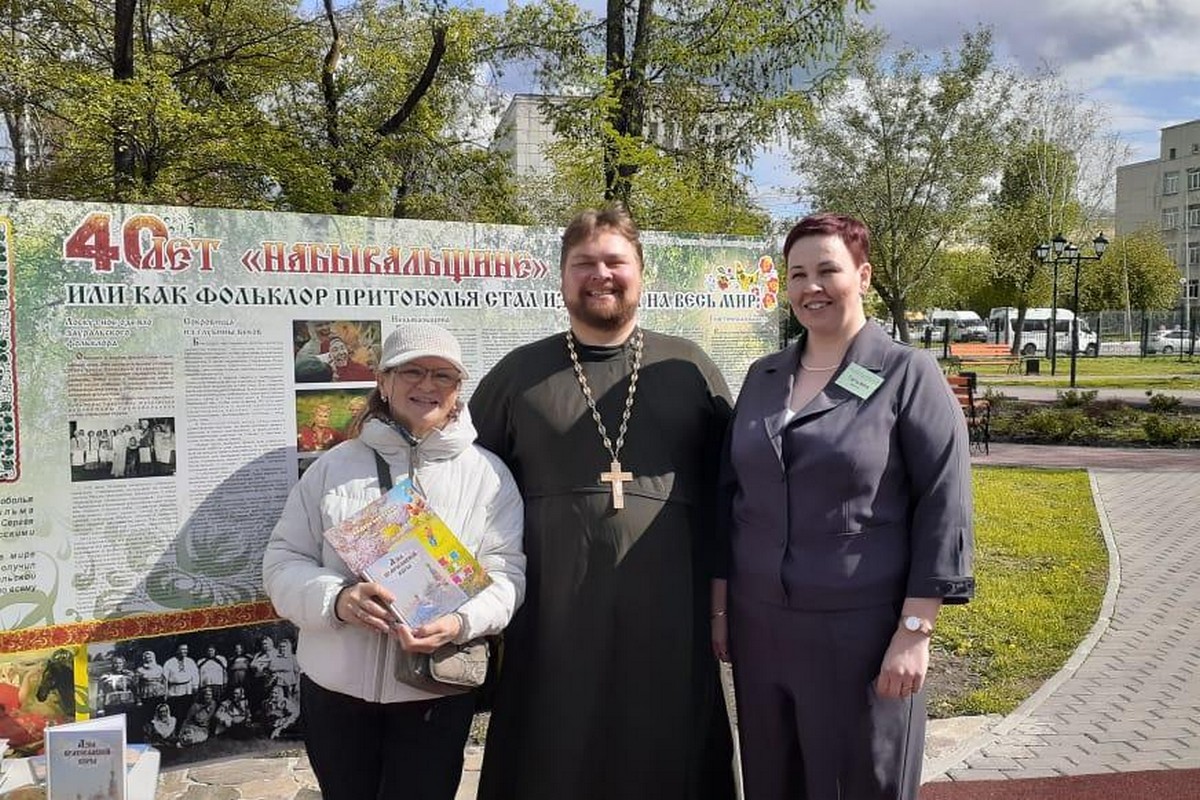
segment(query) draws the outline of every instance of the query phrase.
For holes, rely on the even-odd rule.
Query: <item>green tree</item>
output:
[[[715,164],[721,174],[718,183],[737,183],[729,168],[748,162],[757,147],[795,124],[810,108],[811,94],[839,71],[845,40],[847,12],[869,8],[865,0],[682,0],[661,4],[650,0],[608,0],[604,15],[596,20],[561,0],[548,0],[541,4],[513,8],[510,30],[535,31],[523,51],[535,59],[542,89],[557,97],[543,105],[561,137],[599,150],[602,198],[621,200],[634,209],[647,192],[634,181],[640,170],[659,167],[660,160],[644,155],[648,143],[676,162],[679,174],[711,173]]]
[[[999,304],[994,302],[994,285],[989,274],[993,256],[986,247],[965,245],[942,248],[936,255],[932,271],[933,276],[928,293],[929,306],[933,308],[962,309],[974,310],[986,319],[989,309]]]
[[[294,89],[301,102],[286,104],[298,122],[296,133],[330,173],[330,202],[336,212],[410,216],[423,211],[444,217],[454,209],[475,209],[473,199],[483,192],[493,208],[500,197],[488,191],[489,182],[504,187],[511,182],[503,172],[500,160],[462,140],[455,132],[470,111],[470,90],[484,54],[495,51],[498,21],[478,10],[447,8],[440,2],[365,3],[340,9],[332,0],[324,0],[324,42],[319,79],[315,84],[304,75]],[[308,101],[314,93],[321,98],[319,107]]]
[[[986,236],[992,252],[991,279],[1000,300],[995,304],[1017,307],[1013,353],[1019,352],[1025,314],[1031,305],[1062,304],[1062,295],[1053,284],[1054,267],[1048,267],[1033,251],[1039,243],[1047,243],[1060,232],[1079,230],[1081,216],[1074,192],[1078,170],[1073,155],[1060,146],[1042,139],[1029,142],[1015,148],[1006,161],[999,189],[994,193],[988,214]],[[1059,272],[1070,271],[1070,265],[1059,263]]]
[[[469,132],[481,104],[474,97],[476,69],[498,50],[502,18],[471,10],[447,9],[434,0],[401,0],[322,7],[305,15],[289,0],[100,0],[0,0],[7,39],[22,45],[0,55],[0,77],[15,78],[0,95],[6,120],[31,107],[48,141],[48,156],[27,181],[30,194],[63,198],[149,202],[519,222],[525,220],[511,175],[500,158],[470,140]]]
[[[1011,124],[1013,138],[999,190],[993,196],[986,223],[986,236],[995,257],[992,269],[993,285],[999,292],[997,305],[1014,306],[1018,309],[1016,331],[1020,331],[1027,307],[1054,302],[1053,266],[1047,266],[1032,253],[1035,246],[1061,234],[1077,243],[1091,240],[1100,226],[1111,198],[1116,165],[1127,159],[1128,149],[1108,128],[1106,110],[1072,90],[1053,70],[1043,70],[1020,83]],[[1073,265],[1059,262],[1060,275],[1058,305],[1064,305],[1063,281],[1073,278]],[[1020,345],[1020,333],[1013,343],[1015,353]]]
[[[38,101],[44,59],[39,58],[36,43],[29,42],[27,30],[40,16],[37,4],[28,0],[0,0],[0,111],[13,155],[13,177],[5,187],[4,175],[0,175],[0,190],[9,189],[19,198],[33,196],[33,173],[43,161],[47,148],[44,121]]]
[[[1179,270],[1165,249],[1157,231],[1147,228],[1114,237],[1099,264],[1091,267],[1085,272],[1086,279],[1081,290],[1081,304],[1085,309],[1159,310],[1171,309],[1178,303],[1181,291]],[[1131,326],[1127,325],[1127,334],[1132,337]]]
[[[746,180],[728,163],[717,161],[680,160],[643,141],[627,140],[623,158],[639,167],[630,180],[630,194],[627,205],[641,226],[648,229],[758,236],[765,232],[769,223],[768,215],[755,206]],[[537,220],[547,223],[560,222],[579,210],[595,206],[603,196],[603,151],[578,140],[564,139],[551,146],[547,153],[554,167],[552,175],[530,180],[527,185],[529,195],[537,198]]]
[[[305,23],[281,0],[210,2],[166,1],[154,5],[126,0],[21,0],[3,9],[13,15],[6,19],[21,47],[8,55],[47,142],[46,156],[30,176],[30,194],[71,199],[133,200],[267,206],[264,190],[273,183],[269,172],[299,151],[292,142],[280,140],[264,109],[263,93],[285,69],[300,67]]]
[[[807,179],[809,199],[815,208],[852,214],[867,223],[872,233],[873,284],[886,304],[905,342],[910,338],[904,312],[928,304],[937,281],[937,255],[948,245],[965,238],[965,227],[979,203],[985,179],[996,172],[1004,138],[1004,114],[1010,95],[1010,80],[992,68],[991,32],[981,30],[964,34],[958,53],[944,53],[939,63],[909,48],[889,55],[886,35],[878,31],[864,32],[851,60],[851,90],[832,100],[807,120],[794,152],[796,168]]]

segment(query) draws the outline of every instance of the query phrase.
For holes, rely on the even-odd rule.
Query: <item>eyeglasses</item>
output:
[[[408,385],[417,385],[423,382],[426,376],[430,377],[435,387],[439,389],[450,389],[460,385],[461,377],[457,370],[441,368],[427,368],[415,365],[408,365],[390,371]]]

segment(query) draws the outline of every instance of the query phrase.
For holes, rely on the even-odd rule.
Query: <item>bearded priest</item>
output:
[[[526,502],[525,540],[528,587],[525,601],[507,631],[480,781],[479,800],[724,800],[734,797],[731,736],[710,643],[709,590],[714,549],[714,513],[719,452],[731,410],[729,387],[712,361],[694,342],[645,330],[636,323],[645,266],[638,228],[622,207],[580,212],[563,231],[560,263],[561,291],[570,318],[570,330],[521,347],[502,359],[480,383],[469,404],[481,445],[499,455],[513,471]]]

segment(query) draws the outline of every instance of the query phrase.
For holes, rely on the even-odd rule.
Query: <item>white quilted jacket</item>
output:
[[[523,599],[525,559],[522,549],[523,507],[516,484],[501,459],[473,443],[477,434],[464,407],[458,419],[411,447],[393,427],[377,419],[366,422],[360,438],[337,445],[308,468],[292,490],[266,548],[263,563],[265,589],[278,613],[300,627],[298,661],[305,675],[324,688],[374,702],[402,702],[425,699],[431,696],[393,678],[398,643],[393,638],[339,622],[332,611],[338,591],[353,575],[323,538],[323,531],[357,512],[381,494],[373,448],[389,463],[395,483],[405,479],[416,465],[416,481],[434,510],[477,557],[494,580],[490,586],[459,609],[467,621],[458,641],[501,631]]]

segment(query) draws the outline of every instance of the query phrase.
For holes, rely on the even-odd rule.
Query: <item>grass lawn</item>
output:
[[[1010,712],[1062,666],[1096,620],[1107,582],[1107,554],[1092,498],[1088,476],[1085,471],[987,467],[974,469],[976,598],[967,605],[945,607],[937,620],[929,679],[929,713],[934,717]]]
[[[1106,356],[1095,358],[1078,357],[1076,361],[1077,384],[1078,388],[1144,388],[1169,393],[1171,389],[1200,389],[1200,357],[1193,359],[1156,355],[1143,358],[1135,356]],[[971,369],[976,372],[984,382],[1040,386],[1069,387],[1070,359],[1060,357],[1057,362],[1056,375],[1051,378],[1049,359],[1040,358],[1041,375],[1033,376],[1009,373],[1003,365],[972,365]]]

